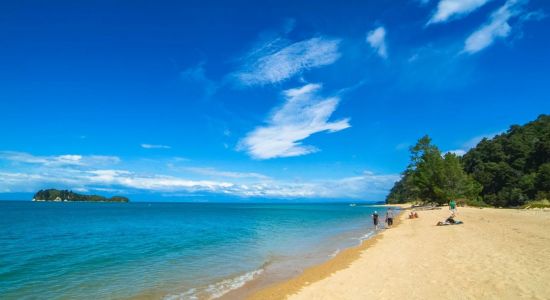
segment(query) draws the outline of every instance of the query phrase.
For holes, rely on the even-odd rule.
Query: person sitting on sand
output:
[[[414,214],[414,218],[418,218],[419,216],[417,212],[415,210]]]
[[[444,221],[439,221],[436,225],[440,226],[447,225],[454,225],[461,224],[464,222],[457,220],[455,220],[455,214],[453,213]]]
[[[378,230],[378,226],[379,216],[377,212],[378,211],[374,211],[374,213],[372,215],[374,225],[376,230]]]

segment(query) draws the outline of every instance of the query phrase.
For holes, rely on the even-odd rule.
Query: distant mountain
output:
[[[32,201],[45,201],[68,202],[121,202],[125,203],[130,201],[128,198],[120,196],[114,196],[110,198],[105,197],[97,195],[86,195],[78,194],[68,190],[47,189],[45,190],[41,190],[34,194]]]

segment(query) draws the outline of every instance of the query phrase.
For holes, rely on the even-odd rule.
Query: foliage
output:
[[[529,201],[522,207],[526,208],[550,208],[550,201],[546,199],[542,199],[544,200]]]
[[[438,148],[432,144],[428,136],[421,138],[415,146],[411,148],[411,162],[403,174],[402,178],[394,186],[385,200],[389,203],[401,203],[419,199],[425,202],[436,202],[441,204],[452,198],[456,199],[463,198],[465,203],[469,205],[481,206],[488,205],[502,207],[519,207],[528,204],[536,206],[544,206],[546,202],[534,201],[550,199],[550,115],[541,115],[536,120],[521,126],[513,124],[507,132],[490,139],[484,139],[474,148],[469,151],[461,158],[451,153],[446,154],[442,157]]]
[[[466,172],[482,185],[481,196],[484,202],[494,206],[508,207],[513,206],[521,206],[530,200],[549,198],[550,194],[550,115],[541,115],[534,121],[522,126],[514,125],[505,133],[497,136],[490,140],[485,138],[474,148],[464,155],[463,162]]]
[[[390,192],[386,200],[389,203],[402,203],[414,200],[420,200],[424,202],[434,202],[438,204],[443,204],[447,202],[451,199],[461,198],[468,199],[477,199],[481,186],[470,177],[464,171],[459,158],[454,154],[448,153],[443,156],[440,151],[436,146],[431,144],[431,140],[427,135],[418,140],[417,144],[410,149],[411,153],[411,162],[403,174],[401,180],[396,183]]]
[[[64,201],[62,200],[71,201],[80,201],[103,202],[129,202],[128,198],[120,196],[116,196],[109,198],[97,195],[86,195],[78,194],[68,190],[47,189],[45,190],[41,190],[36,193],[33,198],[36,200],[51,201]]]

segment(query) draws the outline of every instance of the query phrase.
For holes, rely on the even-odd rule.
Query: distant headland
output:
[[[130,202],[128,198],[120,196],[114,196],[110,198],[105,197],[97,195],[84,195],[75,193],[69,190],[45,189],[37,192],[33,197],[32,201],[36,201],[40,202],[42,201],[65,202],[118,202],[125,203]]]

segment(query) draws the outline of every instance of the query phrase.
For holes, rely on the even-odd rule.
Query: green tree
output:
[[[436,146],[432,144],[429,136],[425,136],[418,140],[417,144],[410,149],[411,155],[411,162],[403,174],[402,178],[394,186],[386,199],[388,203],[397,203],[409,200],[416,199],[426,202],[434,202],[439,204],[443,204],[447,202],[452,198],[459,198],[476,199],[481,189],[480,185],[464,172],[460,159],[454,154],[448,153],[442,156],[441,152]]]
[[[541,115],[534,121],[521,126],[513,124],[507,132],[490,139],[484,139],[474,148],[464,155],[463,160],[465,171],[482,185],[481,196],[486,203],[496,206],[521,206],[527,201],[547,197],[550,193],[550,185],[545,184],[547,168],[542,166],[550,162],[550,115]]]

